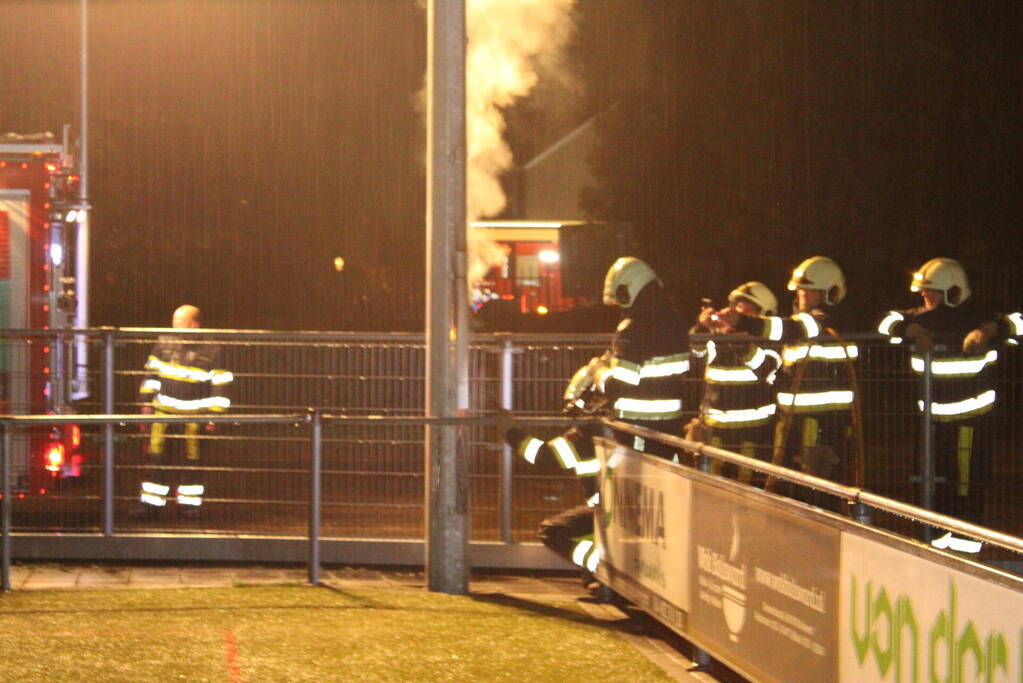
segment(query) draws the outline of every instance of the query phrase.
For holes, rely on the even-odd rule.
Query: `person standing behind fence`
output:
[[[158,415],[185,415],[227,411],[231,404],[226,391],[234,379],[232,373],[221,366],[218,346],[161,335],[147,358],[140,396],[144,403],[142,413]],[[200,454],[199,439],[200,423],[153,423],[150,429],[146,467],[140,487],[140,499],[146,510],[155,511],[165,507],[171,499],[193,512],[202,505],[206,489],[198,469]],[[195,329],[201,326],[201,311],[193,305],[182,305],[174,311],[171,326],[176,329]],[[167,438],[170,433],[183,433],[184,438]]]
[[[776,383],[776,402],[779,412],[774,435],[774,463],[792,468],[796,466],[808,473],[819,477],[841,481],[859,478],[845,471],[851,469],[850,455],[856,435],[855,402],[855,363],[859,347],[842,339],[841,333],[852,327],[838,306],[846,296],[847,289],[843,272],[831,258],[815,256],[801,262],[792,273],[787,289],[796,293],[793,316],[784,318],[776,316],[748,317],[728,309],[718,312],[723,324],[754,336],[784,343],[781,368]],[[778,491],[822,507],[835,507],[827,497],[798,487],[778,486]]]
[[[681,436],[685,394],[689,391],[685,381],[690,362],[687,338],[670,312],[661,280],[647,263],[635,257],[623,257],[616,260],[606,274],[603,297],[605,305],[622,308],[623,319],[617,328],[610,353],[591,361],[590,368],[596,390],[605,395],[611,403],[612,414],[617,419],[674,436]],[[616,434],[616,438],[639,451],[677,460],[675,449],[663,444],[624,434]]]
[[[919,379],[925,372],[927,351],[931,353],[931,407],[935,476],[935,511],[977,524],[983,521],[985,497],[991,466],[991,429],[987,417],[996,404],[995,369],[1000,353],[991,344],[1001,336],[998,317],[974,306],[967,276],[960,263],[950,258],[935,258],[926,262],[913,275],[909,290],[921,294],[922,306],[904,311],[889,311],[878,324],[878,331],[892,341],[912,343],[911,369]],[[982,543],[947,532],[930,542],[935,547],[969,553],[979,553]],[[925,406],[921,397],[917,408],[922,412]]]
[[[739,453],[751,458],[770,459],[770,454],[762,451],[770,448],[772,427],[776,410],[773,384],[781,362],[780,356],[775,350],[764,347],[751,340],[712,340],[702,343],[690,342],[694,362],[702,361],[704,384],[699,417],[692,420],[687,428],[687,438]],[[757,281],[750,281],[735,288],[728,296],[729,309],[747,317],[774,316],[777,312],[777,299],[769,287]],[[697,323],[690,330],[690,334],[735,334],[739,331],[723,323],[712,305],[704,305]],[[749,483],[753,471],[744,468],[739,470],[739,480]]]

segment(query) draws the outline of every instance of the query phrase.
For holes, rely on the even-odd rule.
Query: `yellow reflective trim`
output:
[[[141,484],[141,490],[147,493],[159,496],[165,496],[171,491],[169,486],[147,481],[143,481]]]
[[[226,410],[230,405],[230,399],[222,396],[213,396],[200,399],[188,400],[182,400],[162,394],[157,394],[153,401],[154,406],[164,410],[168,410],[174,412],[195,412],[203,410],[220,411]]]
[[[202,498],[197,496],[190,496],[178,494],[176,498],[177,502],[180,504],[198,507],[202,505]]]
[[[1012,334],[1018,336],[1023,335],[1023,315],[1019,311],[1006,315],[1006,319],[1012,327]]]
[[[146,368],[154,370],[162,377],[190,382],[204,382],[213,380],[215,371],[164,362],[154,356],[150,356],[146,364]]]
[[[892,327],[897,323],[905,320],[905,316],[901,313],[895,311],[891,311],[882,319],[878,326],[878,332],[884,335],[890,335]]]
[[[143,503],[160,507],[165,506],[167,502],[165,498],[153,494],[145,493],[140,494],[140,501]]]
[[[931,402],[931,414],[940,420],[942,418],[960,418],[977,414],[990,408],[996,401],[996,391],[992,389],[973,397],[955,402],[943,403]],[[920,399],[918,406],[920,410],[924,411],[924,402]]]
[[[203,484],[193,484],[191,485],[179,485],[177,488],[178,495],[197,496],[203,495],[205,491]]]
[[[148,379],[143,382],[139,393],[154,393],[160,390],[162,385],[159,379]]]
[[[754,370],[747,367],[720,367],[708,366],[705,372],[705,378],[712,383],[731,384],[746,384],[758,382],[758,377]]]
[[[211,384],[217,386],[225,385],[233,382],[234,378],[233,374],[229,371],[219,370],[212,370]]]
[[[544,442],[539,439],[531,437],[522,449],[522,457],[531,464],[535,464],[535,460],[538,453]]]
[[[787,407],[812,407],[843,406],[852,404],[855,396],[851,390],[837,390],[831,391],[794,394],[782,391],[777,394],[777,401],[779,405]]]
[[[586,504],[589,507],[594,507],[600,504],[600,492],[595,493],[587,499]]]
[[[640,382],[640,373],[632,368],[625,367],[621,365],[614,365],[611,370],[611,376],[615,379],[619,380],[634,386],[638,385]]]
[[[978,374],[987,366],[997,362],[998,358],[997,350],[992,349],[983,356],[944,358],[933,359],[931,365],[931,371],[935,376],[954,377],[969,377]],[[915,355],[910,358],[911,369],[920,375],[925,371],[926,363],[924,358]]]
[[[756,347],[751,356],[745,361],[745,365],[750,369],[755,370],[759,368],[767,358],[767,352],[760,347]]]
[[[769,317],[765,319],[766,321],[766,336],[769,340],[776,341],[781,341],[783,334],[783,320],[779,317]]]
[[[585,566],[585,559],[587,555],[593,547],[593,542],[589,540],[583,540],[578,543],[573,550],[572,557],[573,563],[579,566]]]
[[[582,476],[587,476],[599,473],[600,471],[600,463],[598,459],[592,459],[584,461],[577,461],[574,466],[577,475]]]
[[[688,357],[683,359],[669,360],[655,360],[643,365],[639,372],[640,377],[664,377],[683,374],[689,371],[690,363]]]
[[[785,347],[782,352],[783,361],[787,364],[795,363],[808,358],[812,360],[831,361],[841,361],[858,358],[858,347],[853,344],[846,345],[838,344],[814,344]]]
[[[819,336],[822,332],[822,328],[813,316],[807,313],[799,313],[793,316],[793,318],[800,322],[803,326],[807,338],[811,338]]]
[[[769,404],[757,408],[725,410],[710,408],[704,414],[705,421],[712,426],[722,425],[743,426],[752,425],[768,421],[776,412],[776,404]]]
[[[578,460],[576,451],[572,445],[563,437],[557,437],[548,442],[554,451],[563,469],[570,469],[574,468]]]
[[[682,410],[682,403],[680,399],[639,399],[622,397],[615,401],[614,408],[620,417],[628,419],[669,419],[679,416]]]
[[[592,573],[596,573],[601,557],[601,553],[600,548],[595,548],[593,552],[588,557],[586,561],[586,569]]]

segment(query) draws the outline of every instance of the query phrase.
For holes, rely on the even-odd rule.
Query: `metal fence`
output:
[[[252,415],[302,413],[311,408],[342,416],[422,416],[425,375],[423,337],[409,334],[201,332],[191,335],[190,343],[218,346],[224,366],[233,372],[231,413]],[[112,429],[114,486],[113,515],[117,533],[210,533],[301,536],[305,531],[309,484],[309,450],[306,424],[219,423],[214,431],[200,434],[203,476],[207,491],[200,520],[171,507],[155,519],[139,514],[138,487],[144,468],[148,437],[145,425],[123,425]],[[323,430],[323,535],[347,538],[421,539],[424,534],[424,430],[422,424],[379,424],[326,421]],[[491,414],[503,405],[535,415],[559,415],[562,386],[575,369],[607,346],[607,337],[535,337],[475,336],[471,345],[470,414]],[[478,541],[533,541],[540,519],[580,501],[581,492],[572,477],[556,470],[533,467],[512,457],[492,427],[468,427],[472,538]],[[103,427],[85,427],[81,477],[39,480],[39,457],[26,430],[15,432],[16,531],[94,532],[103,529],[102,471],[106,453]],[[95,330],[78,336],[88,337],[90,398],[74,403],[74,411],[84,414],[135,414],[143,405],[139,392],[145,360],[162,330]],[[19,414],[41,413],[39,399],[49,373],[30,359],[34,349],[53,341],[54,334],[8,332],[6,343],[14,359],[4,376],[12,390],[7,412]]]
[[[211,533],[284,536],[305,534],[309,484],[309,451],[305,424],[223,424],[201,437],[207,499],[198,522],[172,509],[156,520],[138,516],[137,490],[148,436],[136,425],[112,426],[110,443],[101,427],[86,428],[81,477],[47,479],[44,486],[32,486],[32,445],[29,434],[14,435],[16,505],[13,524],[17,532],[95,532],[103,530],[102,469],[109,458],[114,471],[113,519],[118,532]],[[299,413],[311,408],[340,415],[423,416],[424,344],[421,334],[298,333],[202,331],[191,334],[193,343],[219,346],[225,366],[233,372],[232,413],[253,415]],[[423,425],[326,422],[323,434],[323,535],[341,538],[422,539],[424,532]],[[100,329],[57,338],[55,333],[6,331],[0,338],[0,365],[5,413],[38,413],[43,390],[56,397],[70,389],[35,359],[45,348],[85,340],[89,349],[88,376],[91,396],[73,406],[84,414],[134,414],[142,407],[138,391],[146,356],[159,335],[168,329]],[[900,501],[920,502],[924,424],[915,405],[920,379],[909,371],[908,350],[873,336],[862,336],[856,370],[864,448],[861,453],[865,489]],[[504,406],[526,415],[560,415],[563,386],[575,370],[608,347],[608,336],[475,335],[470,346],[470,415],[486,415]],[[475,541],[533,542],[539,520],[580,501],[581,490],[569,474],[526,464],[503,447],[494,427],[468,427],[471,535]],[[998,367],[998,406],[987,423],[995,436],[985,525],[1007,533],[1023,536],[1023,515],[1017,510],[1023,475],[1016,453],[1022,450],[1019,348],[1004,347]],[[690,403],[695,412],[703,381],[692,377]],[[537,430],[538,437],[554,436],[555,428]]]

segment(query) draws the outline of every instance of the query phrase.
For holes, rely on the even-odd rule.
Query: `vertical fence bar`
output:
[[[311,459],[310,472],[311,478],[310,501],[309,538],[310,545],[309,552],[309,583],[315,585],[320,584],[320,542],[321,498],[322,440],[322,416],[319,410],[311,410]]]
[[[0,556],[0,591],[8,591],[12,588],[10,584],[11,546],[10,536],[11,528],[11,489],[10,482],[11,452],[10,423],[4,421],[2,435],[2,457],[0,461],[0,491],[2,498],[0,508]]]
[[[114,425],[110,422],[106,422],[103,426],[103,535],[112,537],[114,530]],[[105,329],[102,336],[103,344],[103,414],[110,415],[114,413],[114,338],[112,329]]]
[[[929,511],[934,509],[935,470],[934,465],[932,399],[933,380],[932,371],[933,352],[929,348],[924,354],[924,367],[921,380],[922,404],[921,441],[922,450],[921,455],[921,506]],[[926,526],[924,533],[924,540],[929,543],[932,539],[932,527]]]
[[[497,434],[502,443],[500,506],[500,531],[502,542],[507,543],[512,543],[512,478],[513,456],[512,449],[504,440],[504,434]],[[511,339],[505,339],[501,347],[501,408],[509,411],[513,409],[513,348]]]

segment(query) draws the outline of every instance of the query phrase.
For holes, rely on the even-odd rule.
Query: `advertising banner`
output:
[[[1011,586],[1019,580],[1007,579],[998,584],[846,531],[842,535],[841,558],[841,590],[839,620],[841,680],[848,681],[1023,681],[1023,585]]]
[[[676,630],[684,629],[688,600],[689,515],[690,483],[677,465],[598,438],[595,448],[602,464],[602,477],[600,495],[601,506],[596,518],[596,534],[603,558],[597,574],[603,581]]]
[[[750,496],[742,497],[730,491],[693,481],[690,573],[694,584],[688,623],[691,632],[714,644],[713,651],[727,661],[731,660],[759,680],[792,681],[835,681],[838,675],[836,630],[840,531],[830,525],[803,518]]]

